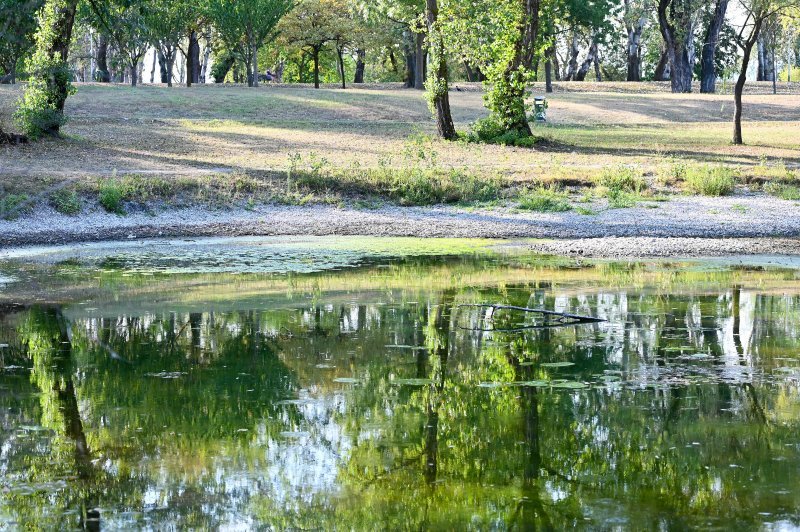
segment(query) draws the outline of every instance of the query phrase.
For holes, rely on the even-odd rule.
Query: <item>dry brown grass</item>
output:
[[[24,184],[68,177],[99,177],[116,173],[181,177],[227,172],[268,175],[287,170],[289,154],[317,155],[336,167],[400,164],[410,135],[435,131],[421,92],[390,85],[343,90],[272,86],[253,89],[236,86],[199,86],[191,89],[144,86],[136,88],[114,85],[82,84],[66,108],[70,119],[63,139],[49,139],[31,145],[0,148],[0,175],[6,184]],[[586,181],[604,167],[633,163],[654,174],[671,160],[743,166],[746,173],[758,173],[759,162],[783,163],[790,168],[800,167],[800,89],[783,84],[779,95],[768,94],[772,87],[752,84],[745,99],[745,146],[730,145],[732,98],[727,95],[672,95],[663,84],[571,84],[560,84],[550,97],[549,124],[536,130],[549,141],[534,149],[433,141],[440,166],[463,167],[520,181]],[[460,130],[486,114],[479,86],[458,83],[451,96],[454,117]],[[22,88],[4,86],[0,88],[0,122],[5,123]],[[543,92],[541,84],[533,92]]]

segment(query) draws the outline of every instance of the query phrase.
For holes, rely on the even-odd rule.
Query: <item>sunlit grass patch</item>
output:
[[[708,196],[723,196],[732,194],[735,188],[736,182],[736,173],[734,169],[722,166],[700,165],[687,167],[684,180],[685,187],[690,193]]]
[[[527,189],[521,192],[519,196],[519,203],[518,207],[523,210],[538,212],[564,212],[572,209],[568,194],[553,187],[546,187],[540,186],[533,189]]]

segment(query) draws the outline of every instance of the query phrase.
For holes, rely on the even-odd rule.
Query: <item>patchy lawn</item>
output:
[[[65,139],[49,139],[27,146],[0,147],[0,176],[4,190],[29,193],[71,177],[95,189],[97,180],[132,175],[177,181],[219,179],[232,175],[270,181],[273,189],[283,190],[288,169],[318,166],[316,171],[333,179],[342,175],[358,176],[361,171],[387,188],[398,186],[386,177],[393,168],[423,168],[443,175],[452,170],[508,184],[538,185],[553,182],[563,185],[589,184],[605,168],[636,164],[646,177],[675,173],[669,167],[710,163],[736,167],[741,181],[777,179],[800,168],[800,87],[781,84],[779,95],[771,95],[771,85],[752,84],[745,99],[745,146],[730,145],[733,104],[731,95],[669,94],[664,84],[562,83],[549,98],[549,123],[534,129],[544,140],[534,149],[443,142],[427,139],[436,130],[421,92],[390,85],[342,90],[270,85],[253,90],[239,86],[197,86],[190,89],[144,85],[136,88],[117,85],[79,84],[77,94],[68,100]],[[480,86],[458,83],[451,95],[454,119],[462,132],[485,113]],[[0,122],[6,125],[22,87],[0,86]],[[540,83],[533,92],[544,93]]]

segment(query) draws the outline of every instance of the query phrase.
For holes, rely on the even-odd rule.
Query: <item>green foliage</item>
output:
[[[80,213],[82,209],[81,201],[76,191],[70,188],[62,188],[50,194],[49,202],[52,207],[57,211],[63,214],[72,216]]]
[[[28,208],[28,196],[23,194],[5,194],[0,200],[0,218],[7,220],[14,220]]]
[[[773,196],[790,201],[800,201],[800,187],[793,185],[782,183],[771,182],[764,185],[764,191]]]
[[[125,214],[123,202],[126,197],[125,189],[122,183],[114,178],[101,182],[98,193],[98,198],[101,205],[108,212],[121,215]]]
[[[507,129],[506,125],[498,118],[496,114],[492,114],[487,117],[476,121],[472,126],[468,139],[473,142],[483,142],[483,143],[532,148],[539,139],[537,137],[529,135],[526,131],[517,129],[511,130]]]
[[[362,168],[357,165],[344,169],[332,168],[328,161],[313,154],[306,157],[297,154],[290,156],[287,183],[287,193],[293,194],[338,192],[368,196],[377,195],[396,201],[400,204],[417,206],[465,202],[488,202],[496,200],[500,195],[503,187],[498,177],[486,177],[462,168],[442,168],[437,161],[438,155],[430,140],[423,136],[415,135],[409,139],[399,161],[387,159],[381,161],[378,168]]]
[[[525,190],[520,194],[519,203],[519,209],[537,212],[564,212],[572,209],[569,200],[569,196],[564,192],[555,188],[539,186],[537,188]]]
[[[15,114],[15,120],[19,128],[33,141],[47,134],[56,134],[66,121],[63,111],[66,98],[75,91],[70,82],[71,76],[67,62],[61,57],[60,48],[65,47],[64,39],[69,36],[65,30],[65,18],[70,19],[70,11],[74,14],[77,0],[48,0],[40,12],[39,29],[36,36],[36,51],[29,66],[31,77],[23,97]]]
[[[19,61],[34,45],[34,37],[37,27],[36,13],[43,4],[43,0],[0,0],[0,68],[3,73],[14,75]]]
[[[647,189],[647,182],[638,168],[623,165],[615,167],[606,168],[597,176],[595,181],[598,186],[604,187],[613,192],[626,192],[639,194]]]
[[[733,169],[720,166],[702,165],[687,167],[686,176],[684,182],[687,189],[691,193],[709,196],[722,196],[731,194],[734,191],[736,182],[735,173]]]

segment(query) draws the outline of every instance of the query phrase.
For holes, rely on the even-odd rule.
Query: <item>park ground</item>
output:
[[[22,223],[50,225],[43,217],[57,214],[85,220],[110,213],[130,220],[121,224],[129,230],[131,217],[146,213],[162,235],[171,223],[157,224],[159,214],[178,209],[262,213],[275,208],[322,206],[340,209],[402,212],[402,204],[460,216],[490,213],[494,218],[525,218],[527,225],[562,219],[570,226],[604,226],[603,230],[585,236],[636,236],[638,218],[651,217],[641,235],[661,234],[657,227],[674,227],[675,236],[714,236],[714,224],[739,227],[726,236],[799,236],[800,230],[784,219],[797,219],[800,194],[800,85],[781,84],[774,96],[771,84],[750,84],[745,94],[744,146],[731,145],[733,98],[725,85],[718,95],[671,94],[664,83],[560,83],[548,97],[548,123],[533,128],[538,141],[532,148],[439,141],[422,93],[395,85],[313,89],[299,86],[266,86],[254,89],[231,85],[184,88],[82,84],[68,102],[64,138],[0,148],[1,211],[0,242],[35,242],[33,235],[5,238]],[[456,82],[450,96],[457,129],[468,134],[470,124],[486,115],[481,86]],[[0,117],[6,127],[22,87],[1,86]],[[698,221],[693,227],[672,223],[687,216]],[[529,232],[530,236],[560,236],[558,230]],[[532,94],[543,94],[543,86],[534,85]],[[526,229],[514,230],[512,236],[526,236]],[[633,216],[626,226],[617,220]],[[92,239],[105,236],[94,230]]]

